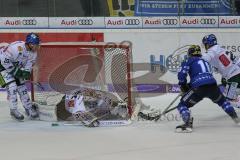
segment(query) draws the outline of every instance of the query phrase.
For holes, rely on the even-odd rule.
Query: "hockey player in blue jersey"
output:
[[[216,81],[212,75],[210,66],[208,62],[201,58],[202,57],[200,46],[196,45],[192,45],[188,50],[188,57],[181,65],[181,69],[178,74],[178,78],[180,87],[183,94],[179,104],[178,104],[177,108],[182,117],[184,124],[176,127],[176,132],[192,132],[193,119],[191,116],[189,108],[193,107],[196,104],[204,98],[208,98],[218,105],[233,119],[235,123],[239,124],[239,119],[234,109],[222,94],[220,90],[217,85]],[[189,84],[187,81],[187,77],[189,74],[190,80]]]

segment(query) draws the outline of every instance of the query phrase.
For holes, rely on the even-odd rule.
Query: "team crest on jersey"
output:
[[[21,46],[18,46],[18,49],[19,53],[22,53],[23,49]]]
[[[71,101],[68,101],[67,105],[68,103],[68,107],[74,107],[74,100],[69,100]]]

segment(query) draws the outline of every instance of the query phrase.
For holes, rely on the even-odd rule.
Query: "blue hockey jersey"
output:
[[[179,85],[182,85],[187,84],[187,77],[189,74],[190,80],[190,86],[193,88],[208,84],[212,84],[216,83],[216,81],[212,74],[212,71],[210,66],[209,63],[200,57],[195,56],[191,56],[193,57],[189,57],[186,61],[183,61],[181,65],[181,69],[179,73],[178,74]]]

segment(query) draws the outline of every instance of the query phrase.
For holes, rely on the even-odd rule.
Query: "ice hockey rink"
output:
[[[208,100],[204,100],[191,109],[194,116],[194,133],[174,133],[175,126],[181,123],[178,116],[175,112],[162,119],[158,122],[141,121],[137,121],[128,126],[118,127],[107,127],[89,128],[78,126],[60,126],[52,127],[51,122],[35,121],[26,120],[25,122],[17,122],[11,119],[9,115],[9,109],[6,100],[6,96],[1,94],[0,121],[0,150],[1,160],[92,160],[144,160],[148,159],[175,160],[183,159],[200,160],[236,160],[240,158],[240,128],[233,123],[233,122],[217,105],[213,104]],[[144,103],[154,106],[167,106],[177,94],[168,94],[163,96],[144,99]]]

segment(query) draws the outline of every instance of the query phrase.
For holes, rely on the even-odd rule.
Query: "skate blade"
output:
[[[192,133],[193,132],[192,128],[187,128],[183,130],[180,128],[175,129],[175,132],[178,133]]]
[[[28,114],[26,113],[28,112],[25,112],[25,116],[29,119],[27,120],[40,120],[40,114],[37,115],[39,116],[33,117]]]
[[[40,119],[39,115],[38,117],[32,117],[28,115],[26,115],[27,119],[30,120],[36,120],[36,121],[40,120]]]
[[[13,116],[11,116],[12,119],[19,122],[24,122],[24,119],[20,120],[21,119],[17,119]]]

